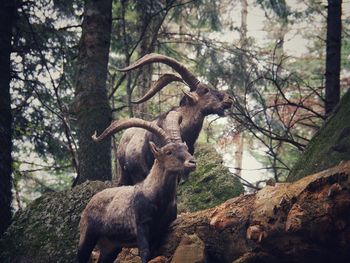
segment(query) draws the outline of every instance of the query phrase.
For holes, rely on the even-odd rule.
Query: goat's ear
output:
[[[149,141],[150,148],[155,158],[159,155],[160,149],[154,144],[156,143],[150,142]]]
[[[190,103],[191,104],[196,104],[199,98],[198,97],[196,93],[194,92],[188,92],[184,90],[182,90],[182,91]]]

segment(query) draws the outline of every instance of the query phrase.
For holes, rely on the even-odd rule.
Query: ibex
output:
[[[226,109],[229,109],[232,105],[232,101],[230,97],[227,93],[218,91],[201,82],[183,65],[174,59],[163,55],[155,54],[148,54],[129,66],[119,71],[129,71],[151,63],[158,62],[163,63],[171,67],[178,72],[181,78],[171,74],[164,74],[147,93],[140,99],[133,103],[141,103],[149,99],[171,82],[177,81],[186,83],[190,87],[190,92],[183,91],[185,96],[180,100],[180,105],[161,115],[154,120],[157,125],[168,131],[167,123],[171,122],[172,111],[179,113],[182,119],[180,127],[181,138],[188,145],[190,154],[194,154],[194,145],[202,128],[203,122],[205,117],[211,114],[217,114],[222,117]],[[119,174],[120,176],[119,185],[133,185],[144,179],[152,166],[154,160],[148,142],[153,140],[158,143],[152,134],[146,131],[138,129],[130,129],[125,132],[122,137],[117,152],[117,158],[119,162]],[[189,174],[184,174],[185,177]]]
[[[131,127],[139,127],[147,130],[156,135],[165,146],[159,148],[151,141],[150,147],[155,159],[154,165],[144,181],[133,186],[123,186],[106,189],[94,195],[87,205],[82,214],[80,222],[80,237],[78,253],[78,263],[86,263],[89,259],[91,253],[97,242],[101,250],[99,262],[113,262],[123,247],[138,247],[142,263],[146,263],[150,256],[150,244],[163,233],[170,224],[176,217],[176,192],[178,176],[182,173],[196,169],[196,163],[185,144],[181,142],[176,142],[162,129],[153,123],[134,118],[125,121],[115,122],[99,137],[93,136],[93,139],[99,141],[103,137],[115,132]]]

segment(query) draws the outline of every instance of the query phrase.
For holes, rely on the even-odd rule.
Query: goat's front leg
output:
[[[149,246],[150,238],[150,227],[154,219],[155,215],[156,207],[151,201],[142,194],[135,196],[134,206],[135,208],[135,215],[137,230],[137,242],[142,263],[147,263],[150,257],[150,244]]]
[[[147,263],[150,257],[149,238],[150,234],[149,233],[149,225],[147,224],[142,224],[137,227],[137,241],[140,255],[142,263]]]

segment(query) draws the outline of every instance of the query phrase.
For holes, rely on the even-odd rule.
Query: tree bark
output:
[[[1,216],[0,225],[0,236],[2,235],[9,225],[11,221],[11,205],[12,195],[11,191],[12,185],[12,159],[11,155],[12,149],[12,123],[11,102],[10,91],[11,69],[11,62],[10,58],[11,52],[12,27],[14,18],[15,5],[15,1],[11,0],[3,0],[0,5],[0,72],[1,76],[0,79],[0,143],[1,147],[0,154],[0,212]]]
[[[79,52],[76,70],[76,76],[75,107],[77,115],[78,141],[79,178],[75,182],[79,184],[87,180],[111,180],[112,176],[111,169],[111,140],[107,139],[100,143],[96,143],[92,141],[91,136],[94,132],[100,133],[110,124],[111,118],[111,112],[108,100],[106,88],[107,70],[111,33],[111,25],[112,19],[111,15],[112,5],[112,0],[101,0],[99,1],[85,0],[84,17],[82,28],[82,34],[79,46]]]
[[[169,261],[173,256],[183,236],[198,236],[205,244],[206,262],[238,263],[247,262],[347,262],[350,255],[349,245],[350,241],[350,160],[330,169],[304,178],[294,183],[277,184],[273,186],[268,186],[254,194],[244,195],[229,200],[214,208],[194,213],[181,214],[173,224],[162,246],[154,255],[163,255]]]
[[[237,176],[241,177],[242,170],[242,166],[244,150],[244,132],[242,129],[235,137],[234,141],[235,147],[234,159],[235,167],[236,172]],[[246,0],[241,0],[241,8],[242,6],[241,15],[241,25],[240,44],[243,50],[248,45],[247,36],[247,27],[248,5],[248,1]],[[247,74],[246,70],[247,66],[247,62],[245,56],[241,56],[240,60],[241,60],[243,76],[242,81],[243,85],[246,85],[246,78]],[[242,86],[240,90],[244,90],[244,86],[243,88]]]
[[[326,69],[325,78],[326,76],[325,85],[325,113],[327,117],[334,108],[340,99],[340,79],[341,39],[341,10],[342,0],[328,0],[327,32],[326,47]]]
[[[198,212],[181,214],[171,226],[165,238],[161,242],[161,246],[153,252],[153,263],[190,263],[194,262],[219,263],[278,263],[313,263],[340,263],[347,262],[350,256],[350,212],[350,161],[343,161],[339,165],[324,171],[305,177],[294,183],[275,184],[274,186],[268,186],[253,194],[244,195],[231,199],[216,207]],[[117,263],[135,262],[129,259],[136,258],[128,250],[124,250],[118,258]],[[192,261],[194,256],[191,252],[196,251],[198,261]]]
[[[247,24],[248,6],[248,1],[246,0],[241,0],[241,8],[242,6],[241,15],[241,28],[240,33],[241,33],[240,37],[241,45],[243,48],[246,43],[247,37]]]
[[[154,21],[152,21],[151,13],[149,13],[153,10],[150,6],[153,2],[143,1],[139,1],[137,4],[137,10],[139,18],[140,18],[139,23],[140,32],[139,33],[141,39],[139,47],[139,57],[142,57],[147,54],[154,52],[154,46],[150,44],[153,26],[154,28]],[[143,66],[140,70],[141,72],[139,77],[137,86],[138,90],[138,97],[142,97],[147,91],[151,85],[152,80],[153,68],[152,64]],[[137,112],[138,117],[143,119],[147,119],[148,111],[147,103],[143,103],[139,105],[138,104],[137,108],[138,114]],[[157,16],[153,19],[156,20]]]
[[[139,26],[140,30],[139,34],[141,39],[138,51],[140,58],[147,54],[155,52],[156,48],[156,43],[158,36],[159,31],[161,27],[168,12],[168,10],[155,16],[153,13],[155,9],[155,5],[156,1],[140,1],[136,4],[138,15],[140,19]],[[138,92],[138,96],[141,97],[146,93],[151,86],[152,82],[153,68],[153,64],[143,66],[140,70],[140,75],[137,82]],[[147,120],[151,119],[149,115],[148,108],[148,102],[137,105],[138,114],[137,112],[138,117]],[[173,1],[169,1],[167,4],[170,7]]]
[[[241,177],[242,171],[242,167],[244,148],[244,135],[243,131],[242,131],[235,136],[234,142],[235,146],[234,159],[235,174],[240,177]]]

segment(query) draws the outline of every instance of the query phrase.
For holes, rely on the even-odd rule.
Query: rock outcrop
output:
[[[178,186],[178,212],[192,212],[212,207],[221,203],[233,197],[240,195],[244,191],[243,186],[239,180],[231,174],[228,168],[224,166],[222,158],[211,145],[202,143],[203,144],[197,144],[196,148],[195,157],[197,161],[197,167],[195,171],[191,172],[189,178]]]
[[[309,143],[288,176],[287,181],[295,181],[307,175],[327,169],[336,165],[343,160],[350,160],[350,90],[348,90],[330,116]]]

